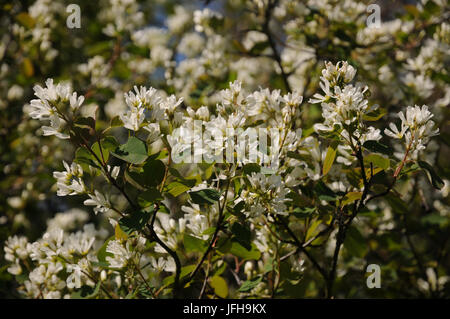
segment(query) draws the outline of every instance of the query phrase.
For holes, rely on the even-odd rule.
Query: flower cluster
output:
[[[417,105],[413,107],[409,105],[406,110],[406,114],[400,111],[398,115],[401,120],[400,129],[393,123],[388,124],[390,129],[386,128],[385,130],[385,134],[395,139],[404,140],[407,156],[410,152],[414,157],[417,157],[417,152],[425,149],[425,145],[429,142],[430,138],[439,134],[439,128],[435,128],[435,124],[431,119],[434,115],[428,110],[428,106],[424,105],[421,107]]]
[[[0,142],[0,233],[7,234],[2,259],[10,276],[0,276],[0,285],[18,288],[4,294],[32,298],[222,298],[373,297],[374,290],[347,291],[341,288],[354,286],[367,263],[378,263],[397,280],[383,279],[386,296],[415,297],[419,296],[446,297],[448,293],[448,249],[445,244],[449,226],[448,124],[450,97],[448,69],[450,52],[448,6],[441,0],[424,0],[405,7],[393,2],[378,21],[376,12],[368,18],[369,1],[344,0],[251,0],[217,1],[210,5],[169,1],[104,0],[82,7],[82,32],[65,28],[66,6],[59,1],[39,0],[7,3],[0,31],[0,90],[1,94]]]
[[[101,270],[93,264],[97,259],[95,253],[105,236],[105,231],[99,231],[95,229],[93,224],[86,224],[81,231],[73,233],[67,233],[58,227],[50,227],[40,240],[31,243],[24,237],[11,237],[6,243],[4,248],[7,260],[11,262],[8,271],[16,276],[28,272],[27,280],[25,280],[23,294],[31,298],[63,298],[70,297],[70,293],[75,289],[81,288],[82,285],[95,286]],[[52,226],[58,217],[48,223]],[[66,215],[74,219],[77,215]]]
[[[48,79],[46,83],[45,89],[37,84],[34,88],[35,95],[39,98],[31,101],[30,104],[31,108],[29,113],[32,118],[42,120],[40,121],[50,120],[50,126],[43,126],[42,128],[44,136],[55,135],[59,138],[64,139],[68,139],[69,135],[63,132],[68,120],[67,112],[69,106],[72,113],[76,112],[84,102],[84,96],[77,96],[76,92],[72,93],[70,85],[60,83],[56,85],[53,84],[53,79]]]

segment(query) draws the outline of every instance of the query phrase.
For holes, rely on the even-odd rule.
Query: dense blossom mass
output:
[[[9,17],[2,17],[0,52],[0,109],[3,113],[1,156],[0,235],[4,243],[0,263],[0,284],[10,290],[0,296],[35,298],[206,298],[397,297],[446,297],[450,296],[448,237],[450,223],[449,126],[450,11],[446,1],[424,0],[409,5],[387,3],[381,20],[371,26],[367,1],[272,0],[188,1],[105,0],[81,5],[81,29],[66,29],[66,1],[35,0],[29,5],[12,2],[4,6]],[[370,290],[364,276],[368,264],[380,265],[383,270],[383,289]]]

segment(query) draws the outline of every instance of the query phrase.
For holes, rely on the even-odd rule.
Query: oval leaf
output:
[[[222,277],[218,276],[214,276],[210,278],[210,284],[213,289],[214,289],[214,293],[218,296],[222,298],[226,298],[228,295],[228,287],[226,282]]]
[[[147,147],[145,143],[136,137],[133,136],[128,139],[127,143],[120,146],[116,148],[114,152],[111,152],[114,156],[125,161],[129,163],[136,164],[140,164],[144,162],[148,157],[147,152]]]
[[[335,142],[328,147],[326,155],[323,166],[323,170],[322,171],[323,175],[325,175],[329,172],[336,157],[337,149],[337,143]]]

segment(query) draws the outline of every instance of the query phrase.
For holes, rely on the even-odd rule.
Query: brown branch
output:
[[[211,240],[209,244],[207,249],[203,255],[193,271],[192,272],[189,277],[188,282],[192,280],[193,279],[205,260],[208,255],[213,248],[215,244],[218,234],[220,230],[224,215],[224,209],[226,205],[226,201],[230,184],[230,180],[228,179],[225,193],[224,197],[224,201],[221,207],[219,207],[219,215],[217,225]]]

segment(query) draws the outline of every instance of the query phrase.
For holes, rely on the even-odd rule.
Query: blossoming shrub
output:
[[[65,2],[39,0],[33,3],[6,3],[5,33],[0,48],[0,79],[6,99],[0,102],[2,111],[2,209],[1,225],[4,251],[0,278],[4,295],[34,298],[182,298],[415,297],[419,296],[448,297],[448,233],[449,229],[448,108],[450,96],[448,69],[450,32],[447,3],[430,1],[398,8],[401,18],[390,17],[377,28],[366,26],[366,4],[354,1],[214,1],[208,9],[200,3],[104,1],[82,7],[82,29],[65,29]],[[381,289],[368,289],[365,274],[369,263],[381,266]]]

